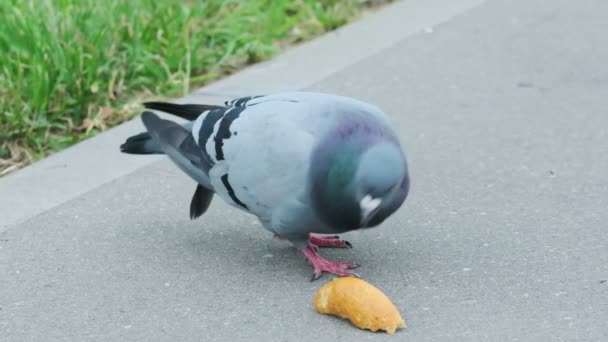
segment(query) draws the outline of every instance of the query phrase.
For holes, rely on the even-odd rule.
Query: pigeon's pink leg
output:
[[[346,248],[352,248],[351,243],[345,240],[341,240],[338,236],[326,236],[310,233],[309,236],[309,243],[315,246],[320,247],[325,247]]]
[[[308,262],[308,263],[312,265],[314,269],[314,272],[311,280],[315,280],[319,278],[323,272],[328,272],[340,276],[352,276],[359,277],[357,274],[348,270],[354,268],[359,267],[359,265],[355,263],[351,262],[335,262],[329,261],[325,259],[318,254],[316,246],[309,245],[301,250],[306,257]]]

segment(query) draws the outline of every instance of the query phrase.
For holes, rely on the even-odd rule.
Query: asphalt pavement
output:
[[[279,90],[307,89],[353,96],[376,104],[391,116],[408,155],[412,184],[410,195],[403,208],[378,229],[344,234],[355,248],[347,250],[321,250],[328,259],[354,261],[363,265],[357,272],[392,298],[409,325],[393,336],[356,329],[346,321],[316,313],[312,304],[314,294],[332,275],[310,283],[311,268],[289,244],[273,239],[253,217],[229,207],[216,198],[207,214],[193,222],[188,219],[189,201],[196,185],[165,158],[120,155],[118,147],[126,137],[144,128],[137,119],[0,180],[0,276],[0,341],[348,341],[371,340],[425,341],[608,341],[608,66],[608,2],[599,0],[423,1],[402,1],[339,31],[292,50],[282,56],[195,92],[188,100],[219,102],[233,96]]]

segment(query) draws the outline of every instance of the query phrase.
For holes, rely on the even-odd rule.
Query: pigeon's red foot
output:
[[[352,248],[351,243],[345,240],[338,239],[340,237],[335,235],[331,236],[327,236],[310,233],[309,236],[309,244],[319,247],[323,247],[346,248]]]
[[[328,272],[340,276],[350,276],[359,277],[357,274],[349,270],[360,266],[356,263],[350,262],[335,262],[329,261],[325,259],[318,254],[316,246],[312,245],[309,245],[301,250],[306,257],[308,262],[313,266],[314,272],[311,280],[316,280],[321,276],[323,272]]]

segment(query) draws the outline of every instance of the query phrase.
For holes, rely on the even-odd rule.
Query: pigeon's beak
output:
[[[374,198],[370,195],[366,195],[360,202],[361,212],[361,226],[364,227],[368,226],[368,224],[380,207],[382,200],[381,198]]]

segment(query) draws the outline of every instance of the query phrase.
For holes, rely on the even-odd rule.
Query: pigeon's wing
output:
[[[199,117],[204,112],[216,109],[223,109],[224,107],[215,105],[197,104],[179,104],[164,102],[145,102],[144,104],[145,108],[162,111],[182,118],[187,120],[192,121]]]
[[[304,191],[310,153],[316,141],[314,130],[310,129],[311,115],[305,104],[298,102],[275,100],[255,101],[267,98],[263,96],[240,102],[236,100],[232,106],[220,111],[214,110],[198,118],[193,125],[193,136],[212,166],[209,172],[211,185],[216,193],[231,205],[252,213],[259,217],[262,221],[270,221],[274,209],[289,197]]]
[[[253,100],[258,98],[265,97],[264,95],[255,95],[253,96],[249,96],[237,98],[225,102],[226,107],[239,107],[246,106]]]
[[[225,102],[227,107],[240,107],[253,106],[262,103],[269,102],[273,103],[282,102],[305,103],[317,103],[321,101],[334,101],[337,99],[347,99],[342,97],[333,95],[311,92],[292,91],[290,92],[281,92],[269,95],[259,95],[243,97],[238,98]]]
[[[184,172],[199,183],[191,203],[190,216],[193,218],[200,216],[206,211],[212,199],[213,193],[210,189],[210,182],[208,174],[203,171],[209,169],[199,147],[195,142],[190,131],[174,122],[162,119],[152,112],[144,112],[142,115],[142,120],[150,136],[161,151],[165,154]]]

